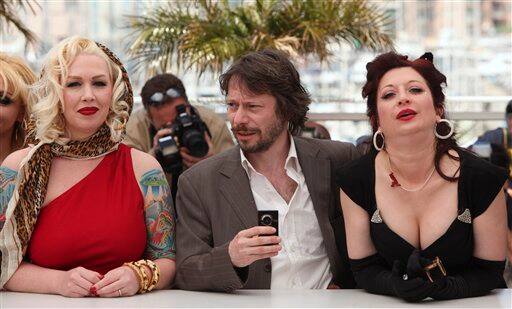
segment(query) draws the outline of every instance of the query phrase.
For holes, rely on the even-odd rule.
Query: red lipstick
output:
[[[96,107],[85,107],[78,110],[78,112],[82,114],[87,116],[88,115],[92,115],[96,113],[99,109]]]
[[[396,119],[398,119],[402,121],[407,121],[413,118],[414,118],[417,113],[413,110],[408,108],[402,110],[397,114]]]

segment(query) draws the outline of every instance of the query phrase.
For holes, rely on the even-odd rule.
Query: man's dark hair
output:
[[[311,102],[310,95],[301,84],[299,74],[292,63],[284,53],[279,51],[266,49],[262,51],[248,53],[235,62],[225,73],[220,76],[220,87],[223,94],[227,95],[229,91],[229,84],[232,79],[237,81],[253,94],[268,94],[274,96],[277,102],[277,107],[276,111],[279,118],[289,121],[289,130],[291,134],[298,134],[303,127],[307,119],[306,114],[309,109],[308,106]]]
[[[510,100],[507,105],[506,108],[506,116],[512,116],[512,100]]]
[[[172,74],[167,73],[154,76],[145,83],[141,91],[141,98],[143,104],[146,109],[150,106],[156,104],[160,104],[164,102],[158,102],[156,103],[151,100],[151,96],[157,92],[164,93],[169,89],[172,88],[178,92],[180,96],[188,102],[188,99],[185,88],[182,82],[179,78]]]

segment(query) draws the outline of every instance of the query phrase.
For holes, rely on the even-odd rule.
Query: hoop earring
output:
[[[373,138],[373,144],[375,148],[377,151],[381,151],[384,147],[384,135],[380,129],[379,129],[374,133]],[[381,146],[379,147],[378,148],[377,141],[377,136],[380,135],[383,141]]]
[[[436,122],[436,124],[434,128],[434,133],[437,138],[442,139],[447,139],[451,137],[453,135],[454,131],[454,126],[452,122],[446,119],[440,119],[440,120]],[[449,134],[443,135],[439,134],[437,129],[439,124],[444,122],[450,129],[451,130],[447,133]]]

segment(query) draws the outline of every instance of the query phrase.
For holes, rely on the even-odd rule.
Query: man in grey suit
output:
[[[179,288],[193,290],[233,291],[237,289],[300,288],[304,289],[353,288],[355,284],[348,264],[343,219],[339,202],[339,190],[335,183],[335,169],[359,155],[353,145],[339,142],[293,137],[303,127],[311,98],[301,84],[298,72],[285,55],[277,51],[268,50],[247,54],[234,63],[220,78],[221,88],[226,97],[228,118],[239,145],[195,165],[180,176],[176,203],[178,215],[177,234],[177,269],[176,284]],[[277,230],[269,226],[258,226],[258,211],[278,211],[278,236],[273,235]]]

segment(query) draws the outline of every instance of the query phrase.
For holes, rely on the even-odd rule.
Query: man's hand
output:
[[[158,141],[161,137],[169,135],[172,133],[172,130],[166,127],[164,127],[156,132],[156,133],[153,140],[153,148],[155,151],[158,146]]]
[[[257,226],[244,230],[240,231],[230,243],[228,248],[228,252],[232,262],[235,267],[244,267],[251,264],[255,261],[271,257],[276,256],[281,249],[280,241],[282,240],[277,236],[259,236],[262,235],[270,235],[276,232],[275,228],[267,226]]]
[[[183,164],[188,168],[189,168],[200,161],[205,159],[214,155],[213,150],[213,146],[210,138],[206,132],[205,133],[205,139],[208,145],[209,149],[208,153],[203,157],[195,157],[191,156],[189,151],[187,148],[181,147],[180,150],[180,156],[181,154],[183,160]]]

